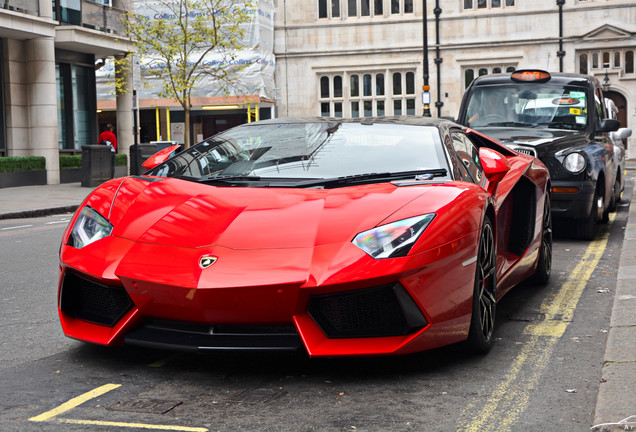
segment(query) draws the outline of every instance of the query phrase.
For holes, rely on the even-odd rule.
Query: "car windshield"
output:
[[[330,179],[348,176],[368,176],[377,173],[399,173],[431,171],[435,177],[446,177],[447,165],[437,127],[386,123],[368,123],[312,122],[299,123],[257,122],[236,127],[218,134],[179,154],[151,170],[148,174],[163,177],[177,177],[200,181],[228,179],[248,180],[303,180]],[[417,174],[410,173],[412,179]]]
[[[587,124],[587,103],[585,88],[576,86],[559,86],[544,84],[513,83],[509,85],[503,85],[476,87],[471,93],[466,115],[461,123],[471,127],[524,127],[579,130],[585,129]]]

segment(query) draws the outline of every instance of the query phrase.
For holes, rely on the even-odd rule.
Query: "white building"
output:
[[[129,0],[71,1],[49,0],[0,0],[0,56],[2,60],[0,70],[0,156],[45,156],[48,184],[60,183],[59,153],[78,153],[84,144],[95,144],[99,133],[96,112],[95,79],[95,59],[124,54],[132,50],[132,44],[124,38],[121,18],[128,8]],[[131,94],[117,99],[116,110],[121,120],[118,125],[121,147],[127,148],[132,142]]]
[[[438,0],[438,10],[434,0],[279,0],[276,4],[275,36],[276,78],[279,91],[278,116],[324,115],[350,117],[377,115],[423,115],[422,88],[424,83],[423,48],[423,4],[427,5],[428,63],[432,115],[456,117],[464,88],[478,75],[532,67],[558,72],[563,61],[562,72],[587,73],[604,82],[607,73],[608,94],[619,106],[623,124],[636,130],[636,78],[634,54],[636,50],[636,3],[632,0],[566,0],[562,8],[562,36],[560,40],[560,9],[556,0]],[[435,44],[439,31],[439,45]]]

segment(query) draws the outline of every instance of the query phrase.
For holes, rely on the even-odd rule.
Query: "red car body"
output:
[[[336,188],[268,187],[224,187],[167,177],[149,176],[114,179],[95,189],[84,201],[66,229],[60,250],[59,315],[65,335],[84,341],[111,346],[125,343],[173,349],[294,349],[304,347],[310,356],[357,356],[407,354],[462,341],[470,337],[480,242],[485,217],[492,221],[496,253],[496,300],[515,285],[533,275],[541,264],[541,252],[549,232],[549,174],[536,158],[516,153],[478,133],[447,122],[431,122],[440,132],[458,131],[470,139],[478,148],[486,178],[479,184],[452,178],[441,181],[382,181]],[[405,256],[377,260],[351,242],[360,232],[422,214],[436,215]],[[80,248],[69,245],[71,233],[83,208],[91,208],[113,225],[110,234]]]

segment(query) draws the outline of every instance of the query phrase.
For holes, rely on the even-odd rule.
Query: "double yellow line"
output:
[[[505,374],[503,379],[483,404],[474,403],[467,406],[463,412],[456,430],[467,432],[481,432],[492,431],[501,432],[514,430],[515,423],[526,409],[531,395],[537,390],[538,383],[549,364],[557,344],[563,335],[569,322],[572,322],[577,305],[590,278],[606,249],[609,238],[609,228],[601,236],[590,243],[579,263],[569,275],[566,281],[556,294],[546,298],[541,305],[539,312],[545,316],[545,320],[527,325],[523,333],[529,337]],[[615,219],[615,212],[610,217],[610,228]]]

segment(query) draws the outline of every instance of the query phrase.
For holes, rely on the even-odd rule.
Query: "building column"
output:
[[[47,178],[47,184],[60,184],[60,177],[58,140],[58,121],[57,98],[56,71],[54,37],[43,37],[26,41],[27,61],[26,67],[27,71],[27,98],[29,131],[30,153],[35,156],[44,156],[46,160]]]
[[[128,163],[130,167],[130,147],[134,144],[133,127],[133,104],[132,81],[132,67],[123,67],[116,64],[116,80],[123,84],[120,91],[116,94],[116,114],[117,130],[118,152],[128,155]],[[119,61],[126,56],[115,56]]]

